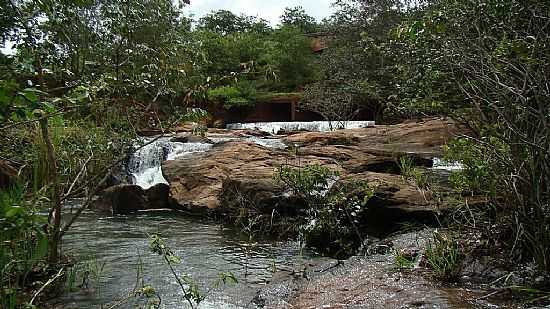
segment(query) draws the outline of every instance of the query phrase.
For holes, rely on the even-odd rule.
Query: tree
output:
[[[342,129],[346,127],[346,123],[354,118],[361,107],[361,91],[357,85],[350,84],[344,80],[325,80],[306,86],[301,106],[306,109],[310,110],[319,114],[328,122],[331,129]]]
[[[278,73],[278,77],[281,82],[281,86],[287,90],[294,91],[298,88],[316,80],[318,74],[314,56],[311,51],[309,38],[305,37],[295,27],[284,27],[274,32],[273,44],[270,52]]]
[[[363,108],[370,109],[376,121],[381,122],[386,111],[396,100],[399,89],[397,74],[399,64],[396,57],[396,50],[392,48],[392,30],[402,22],[406,15],[404,5],[400,1],[384,0],[371,1],[351,0],[349,1],[338,1],[336,4],[339,9],[326,24],[330,40],[329,47],[321,57],[321,85],[331,85],[338,81],[343,81],[361,89],[363,104]],[[333,91],[327,90],[328,94]]]
[[[541,272],[547,275],[550,270],[550,180],[549,176],[550,166],[550,104],[549,81],[550,71],[550,37],[546,28],[550,19],[550,5],[544,1],[484,1],[460,0],[456,1],[438,1],[426,7],[423,13],[396,29],[396,35],[408,52],[403,59],[410,59],[405,64],[411,80],[409,90],[414,87],[433,90],[435,95],[421,91],[404,92],[404,96],[411,95],[413,99],[442,99],[446,111],[471,129],[473,136],[454,141],[450,148],[451,158],[464,163],[465,171],[459,174],[461,183],[474,193],[487,195],[498,211],[504,229],[511,227],[514,235],[508,245],[518,258],[530,261],[534,260]]]
[[[317,31],[318,27],[315,18],[309,16],[301,6],[297,6],[292,8],[286,7],[283,13],[280,17],[281,25],[283,27],[293,27],[297,29],[302,33],[312,33]]]
[[[227,10],[218,10],[210,13],[199,19],[197,27],[198,29],[211,31],[223,35],[227,35],[237,33],[251,32],[264,34],[268,33],[271,29],[268,21],[254,16],[250,16],[242,14],[238,16]]]

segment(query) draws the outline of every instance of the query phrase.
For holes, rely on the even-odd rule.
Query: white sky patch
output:
[[[279,18],[282,14],[285,7],[292,7],[301,6],[305,9],[306,13],[320,21],[324,18],[329,16],[335,11],[331,4],[334,0],[281,0],[277,1],[259,0],[236,0],[232,1],[224,0],[191,0],[191,4],[183,9],[186,14],[194,14],[197,19],[214,10],[228,10],[238,15],[242,13],[247,15],[260,17],[271,22],[272,26],[279,24]]]
[[[9,41],[6,41],[3,45],[0,41],[0,53],[4,54],[5,55],[14,55],[16,50],[14,48],[14,43]]]

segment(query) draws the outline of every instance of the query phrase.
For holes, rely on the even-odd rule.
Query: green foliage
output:
[[[359,247],[363,244],[362,226],[365,219],[368,201],[374,196],[374,188],[369,183],[362,181],[341,181],[332,188],[326,195],[326,200],[323,205],[310,212],[306,223],[301,230],[303,238],[307,244],[314,247],[324,254],[339,258],[344,258],[354,254]]]
[[[58,122],[51,121],[51,128],[52,140],[57,151],[60,180],[64,188],[68,189],[86,164],[86,169],[77,180],[74,187],[77,188],[93,177],[105,170],[112,162],[125,153],[130,145],[130,136],[126,134],[119,134],[103,127],[97,127],[92,122],[84,120],[64,120],[60,117]],[[47,159],[46,150],[37,128],[33,125],[28,127],[15,128],[3,134],[3,138],[8,143],[0,152],[1,156],[15,159],[20,162],[28,162],[30,166],[29,170],[24,170],[34,192],[39,192],[43,187],[48,185],[49,173],[48,169],[49,163]]]
[[[400,62],[397,58],[400,49],[393,48],[391,30],[400,24],[410,10],[409,5],[397,0],[355,1],[339,1],[335,4],[338,10],[327,22],[329,44],[330,48],[323,52],[321,59],[321,87],[329,89],[339,84],[353,85],[357,90],[351,93],[359,94],[350,105],[348,117],[353,116],[353,112],[359,108],[369,110],[375,117],[378,122],[383,120],[384,113],[388,114],[389,107],[399,101],[397,97],[400,81],[397,71]]]
[[[394,250],[393,253],[394,259],[394,263],[397,269],[400,270],[408,270],[413,268],[415,264],[416,260],[415,258],[409,255],[403,250]]]
[[[308,205],[307,214],[300,229],[301,236],[307,245],[315,247],[323,253],[338,257],[346,257],[354,253],[357,248],[362,244],[362,236],[359,228],[366,210],[367,203],[374,194],[374,189],[365,182],[357,182],[343,181],[331,188],[332,182],[336,181],[337,173],[319,164],[313,164],[302,167],[280,166],[273,175],[276,181],[292,191],[292,193],[304,199]]]
[[[283,13],[280,17],[281,25],[298,29],[301,33],[312,33],[317,31],[318,27],[316,22],[314,18],[308,15],[302,6],[297,6],[292,8],[286,7]]]
[[[428,245],[425,255],[428,263],[437,278],[444,281],[454,281],[458,280],[462,267],[463,255],[460,250],[458,243],[450,236],[436,231],[433,236],[433,238]]]
[[[401,156],[399,159],[398,165],[400,169],[401,174],[403,178],[407,180],[414,181],[415,184],[419,189],[426,190],[429,188],[430,182],[429,178],[426,172],[420,168],[415,166],[414,159],[408,156]]]
[[[35,212],[29,203],[25,202],[24,192],[22,188],[15,187],[15,188],[0,191],[0,228],[2,232],[0,234],[0,304],[5,308],[16,308],[15,303],[21,301],[20,290],[30,284],[27,280],[27,275],[34,269],[43,267],[44,263],[44,259],[48,250],[48,238],[42,228],[45,220]]]
[[[216,11],[213,11],[200,18],[198,22],[197,29],[215,32],[224,35],[249,32],[258,33],[265,33],[271,31],[268,21],[254,16],[248,16],[243,14],[238,16],[227,10],[220,10]]]
[[[325,193],[329,188],[329,182],[334,180],[339,174],[319,164],[313,164],[302,167],[303,168],[284,165],[278,167],[274,174],[274,178],[276,182],[284,184],[287,187],[295,194],[305,199],[313,207],[317,206],[325,200]]]
[[[208,90],[208,97],[213,100],[222,103],[225,109],[249,107],[255,105],[256,95],[256,90],[251,82],[246,81],[242,81],[232,86],[223,86]]]
[[[360,100],[363,95],[362,90],[359,86],[345,81],[335,80],[324,80],[306,86],[302,100],[302,106],[307,109],[315,112],[321,115],[325,120],[330,121],[331,129],[341,129],[345,128],[346,122],[352,120],[361,106]]]
[[[464,170],[452,175],[451,182],[461,193],[486,195],[499,210],[499,218],[507,217],[515,235],[509,245],[521,259],[534,258],[541,271],[547,273],[550,268],[549,198],[550,152],[548,124],[550,120],[548,85],[550,50],[548,33],[539,31],[547,25],[550,9],[548,2],[529,0],[482,1],[474,0],[409,2],[396,0],[357,1],[338,1],[338,11],[327,24],[334,34],[330,49],[322,59],[322,81],[343,80],[362,85],[368,107],[377,114],[384,113],[387,119],[420,117],[443,114],[452,116],[471,129],[471,137],[450,143],[447,158],[464,164]],[[422,187],[425,179],[413,170],[406,173]]]
[[[249,32],[236,32],[224,35],[212,31],[200,30],[193,33],[197,40],[201,42],[201,51],[205,56],[206,62],[203,66],[203,71],[215,81],[220,81],[221,86],[227,86],[223,80],[230,79],[240,79],[235,87],[239,88],[238,84],[247,82],[253,85],[256,90],[279,91],[294,91],[298,87],[317,79],[317,70],[315,64],[315,59],[311,52],[309,39],[301,34],[295,27],[284,27],[267,33]]]
[[[478,147],[474,141],[466,138],[452,140],[445,148],[445,159],[449,161],[456,161],[462,163],[463,170],[453,172],[450,178],[451,183],[458,192],[474,194],[483,194],[495,196],[497,183],[495,174],[496,175],[498,167],[491,153],[486,151],[482,148]],[[502,154],[506,154],[506,146],[495,139],[493,139],[492,147],[497,150]]]
[[[296,90],[298,86],[303,86],[318,79],[318,68],[316,65],[314,56],[311,51],[310,44],[310,39],[300,34],[298,29],[291,27],[284,27],[275,32],[274,37],[274,47],[270,52],[274,61],[274,64],[278,72],[278,77],[281,83],[280,90],[287,90],[292,91]]]

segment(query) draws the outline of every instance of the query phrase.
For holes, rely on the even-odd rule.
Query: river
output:
[[[151,252],[149,248],[149,236],[158,232],[182,262],[174,267],[179,274],[187,274],[197,282],[203,292],[211,290],[199,308],[255,308],[251,302],[259,289],[270,281],[274,272],[284,270],[291,272],[302,269],[305,264],[323,259],[311,251],[302,249],[296,241],[278,241],[248,236],[238,230],[226,228],[211,221],[199,220],[167,211],[141,212],[137,215],[108,217],[91,212],[84,213],[64,237],[63,246],[66,253],[77,258],[83,271],[104,268],[99,276],[90,275],[91,281],[88,287],[65,293],[57,302],[62,303],[64,308],[106,308],[131,294],[136,285],[138,269],[142,268],[142,282],[154,288],[162,301],[161,308],[183,308],[187,306],[179,286],[162,257]],[[137,151],[126,165],[130,181],[146,189],[158,183],[165,183],[160,164],[165,160],[186,160],[190,153],[209,151],[212,147],[212,143],[173,143],[169,137],[163,137]],[[220,272],[231,272],[238,280],[237,284],[226,285],[210,290],[210,286],[219,276]],[[244,138],[266,147],[281,148],[287,147],[275,138],[251,137]],[[234,137],[211,137],[211,142],[218,143],[234,139]],[[117,308],[135,308],[136,298]],[[146,143],[151,139],[142,139],[135,144]],[[271,130],[272,126],[259,127],[265,131]],[[277,123],[277,127],[287,128]],[[92,279],[99,278],[97,283]]]
[[[149,250],[149,234],[159,233],[176,255],[182,258],[182,263],[175,267],[180,274],[187,274],[196,280],[203,291],[209,289],[210,284],[216,280],[220,272],[232,272],[239,282],[214,289],[199,308],[236,308],[253,307],[250,303],[258,289],[270,280],[274,271],[299,269],[301,265],[312,259],[317,259],[312,251],[302,251],[298,242],[261,239],[249,240],[249,236],[208,221],[202,221],[185,217],[172,212],[154,212],[128,216],[103,217],[91,212],[84,214],[64,238],[63,245],[66,253],[74,256],[83,264],[89,263],[92,267],[106,265],[97,286],[91,281],[90,288],[68,293],[60,299],[65,308],[98,308],[102,305],[107,305],[123,298],[132,291],[136,283],[136,275],[140,262],[143,267],[143,278],[145,283],[155,288],[162,300],[162,308],[181,308],[186,306],[179,287],[162,258]],[[118,308],[131,308],[130,304]]]

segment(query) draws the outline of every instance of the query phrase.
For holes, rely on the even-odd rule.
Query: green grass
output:
[[[420,168],[415,166],[413,158],[407,156],[403,156],[399,158],[398,165],[400,169],[401,174],[403,178],[410,181],[414,181],[416,185],[419,189],[426,190],[430,187],[430,180],[428,175]]]
[[[450,236],[436,231],[428,245],[425,253],[428,264],[434,273],[435,277],[443,281],[458,281],[462,267],[463,255],[462,255],[457,241]]]
[[[406,270],[414,268],[414,266],[416,258],[408,255],[405,252],[401,250],[395,250],[393,251],[394,259],[394,263],[397,269],[400,270]]]

